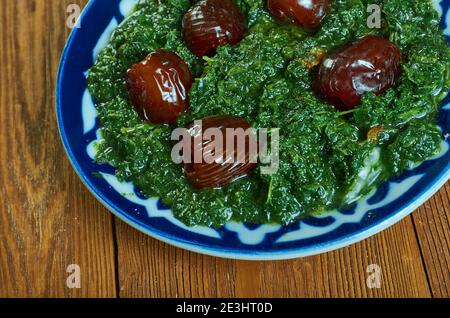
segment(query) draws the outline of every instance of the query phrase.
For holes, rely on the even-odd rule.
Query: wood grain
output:
[[[8,0],[2,2],[0,13],[0,55],[2,59],[0,76],[0,297],[346,297],[450,297],[450,230],[450,188],[449,184],[410,217],[374,237],[340,250],[322,255],[301,259],[276,262],[247,262],[228,260],[195,254],[166,245],[140,233],[113,217],[92,197],[72,170],[59,140],[54,111],[54,92],[59,57],[69,32],[65,25],[67,4],[85,5],[88,0],[23,0],[19,1]],[[82,289],[69,289],[66,285],[66,269],[69,264],[80,264],[82,278]],[[381,289],[367,287],[367,267],[371,264],[379,264],[382,274]]]
[[[450,185],[448,182],[436,195],[414,213],[413,217],[420,245],[424,263],[426,267],[427,276],[433,296],[440,298],[448,298],[450,294],[450,198]]]
[[[71,168],[60,142],[55,116],[55,86],[59,57],[69,31],[65,26],[67,1],[2,1],[0,36],[0,52],[2,61],[0,75],[0,238],[0,297],[33,297],[116,296],[113,244],[112,219],[85,189]],[[68,275],[66,269],[69,264],[80,264],[82,289],[68,289],[66,283]]]
[[[411,218],[407,218],[395,226],[365,241],[337,251],[322,255],[296,260],[273,262],[257,262],[233,261],[203,256],[180,250],[154,240],[133,230],[119,220],[117,227],[119,267],[120,295],[124,297],[310,297],[430,297],[431,295]],[[369,289],[366,283],[368,275],[366,271],[370,264],[377,264],[381,267],[382,279],[380,289]]]

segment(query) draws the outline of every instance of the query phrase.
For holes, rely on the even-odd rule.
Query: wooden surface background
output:
[[[70,31],[65,25],[67,4],[74,3],[84,6],[88,0],[2,0],[0,14],[0,287],[0,297],[263,297],[449,297],[450,293],[450,199],[450,188],[449,184],[412,215],[382,233],[355,245],[323,255],[296,260],[275,262],[246,262],[220,259],[195,254],[172,247],[143,235],[115,218],[89,193],[71,168],[60,141],[55,116],[55,83],[60,54]],[[366,286],[368,264],[379,264],[382,271],[381,289],[371,289]],[[66,285],[67,274],[66,269],[69,264],[79,264],[81,269],[81,289],[69,289]]]

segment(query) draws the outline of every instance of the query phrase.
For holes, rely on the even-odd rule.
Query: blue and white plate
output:
[[[81,17],[81,27],[73,30],[62,57],[57,87],[57,115],[61,136],[71,162],[84,183],[101,202],[118,217],[139,230],[157,239],[191,251],[227,258],[259,260],[288,259],[317,254],[340,248],[369,237],[394,224],[416,209],[439,189],[450,177],[450,146],[449,142],[450,118],[450,98],[447,98],[438,119],[439,124],[443,131],[442,152],[437,156],[379,187],[373,194],[357,203],[353,208],[330,213],[321,217],[312,217],[288,226],[263,225],[259,226],[234,223],[230,223],[219,229],[200,227],[189,228],[174,218],[171,210],[163,206],[157,198],[143,198],[132,184],[119,182],[115,176],[113,167],[106,165],[99,165],[93,159],[95,155],[94,143],[98,138],[99,124],[95,107],[86,86],[86,73],[93,64],[97,55],[107,43],[112,32],[132,9],[137,0],[90,0]],[[450,0],[434,1],[443,18],[442,23],[446,36],[450,36]]]

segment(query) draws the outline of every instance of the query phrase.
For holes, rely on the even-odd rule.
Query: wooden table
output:
[[[290,261],[270,262],[246,262],[221,259],[195,254],[172,247],[145,236],[112,216],[85,188],[69,164],[60,141],[55,118],[55,83],[60,54],[70,30],[64,25],[67,18],[66,8],[69,3],[86,4],[87,0],[3,0],[0,12],[0,226],[0,297],[264,297],[450,297],[450,183],[412,215],[382,233],[355,245],[323,255]],[[366,272],[368,264],[379,264],[382,272],[381,288],[368,289]],[[67,268],[71,264],[79,264],[81,271],[81,289],[69,289],[66,284]]]

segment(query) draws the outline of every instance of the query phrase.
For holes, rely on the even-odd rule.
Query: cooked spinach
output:
[[[263,0],[235,0],[247,18],[248,31],[244,40],[236,46],[223,46],[213,58],[197,59],[184,45],[181,33],[181,19],[194,0],[141,0],[133,13],[115,32],[108,47],[103,50],[89,73],[88,80],[89,89],[96,102],[102,127],[102,139],[98,146],[98,161],[113,164],[121,180],[131,180],[147,195],[161,197],[179,219],[189,225],[206,225],[219,226],[231,220],[253,223],[289,223],[306,216],[342,206],[356,200],[390,177],[400,174],[413,165],[438,153],[442,137],[435,120],[440,104],[450,87],[450,51],[441,31],[437,14],[428,0],[376,0],[383,10],[383,28],[374,30],[366,28],[368,0],[336,0],[329,15],[318,32],[313,34],[292,24],[275,21],[267,11]],[[259,170],[221,189],[196,191],[185,180],[182,166],[173,163],[170,156],[173,143],[169,138],[173,127],[152,125],[141,120],[128,100],[124,84],[124,74],[130,66],[158,48],[173,50],[187,62],[196,80],[190,93],[191,105],[189,111],[182,115],[176,125],[181,127],[194,120],[211,115],[226,114],[244,117],[256,127],[280,128],[280,168],[275,175],[262,175]],[[369,33],[388,37],[401,48],[403,56],[403,73],[397,86],[380,96],[366,94],[359,108],[351,112],[341,113],[312,94],[311,66],[316,64],[320,56]]]

